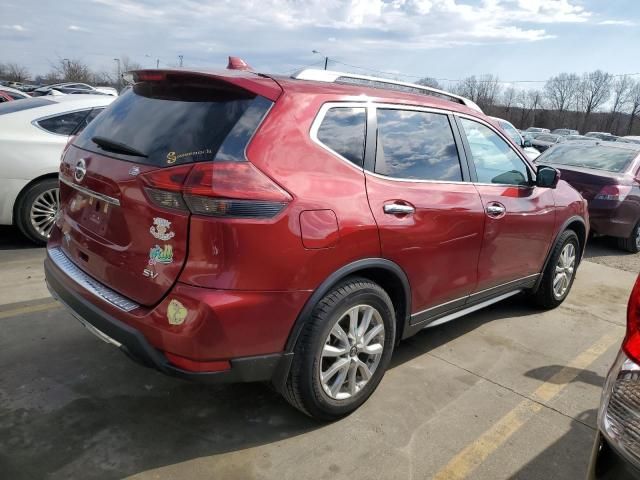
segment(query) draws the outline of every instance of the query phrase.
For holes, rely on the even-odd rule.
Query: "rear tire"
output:
[[[554,247],[547,265],[543,273],[542,279],[538,289],[532,296],[533,302],[539,307],[545,309],[553,309],[560,305],[568,295],[574,281],[580,257],[580,245],[579,240],[576,234],[573,230],[566,230],[560,236]]]
[[[619,248],[627,251],[631,253],[638,253],[640,250],[640,220],[632,230],[630,236],[626,238],[617,238]]]
[[[55,220],[55,216],[59,207],[59,184],[57,179],[49,178],[40,181],[30,186],[22,194],[15,208],[15,223],[23,235],[33,242],[39,245],[44,245],[47,241]]]
[[[339,284],[315,306],[295,345],[293,360],[283,394],[290,404],[304,413],[316,419],[327,421],[335,420],[350,414],[366,401],[379,384],[391,358],[394,344],[396,323],[393,305],[389,296],[379,285],[364,278],[350,278]]]

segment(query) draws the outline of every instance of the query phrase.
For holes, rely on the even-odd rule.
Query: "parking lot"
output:
[[[601,385],[624,334],[626,302],[638,268],[638,257],[615,250],[607,240],[594,240],[567,301],[557,310],[541,313],[528,307],[519,297],[451,323],[425,331],[401,344],[379,389],[361,409],[342,421],[327,425],[307,419],[263,384],[205,386],[168,378],[131,362],[114,348],[97,340],[46,294],[41,266],[45,249],[30,247],[11,227],[0,230],[0,326],[0,379],[0,471],[6,479],[78,478],[103,479],[130,477],[138,479],[190,478],[259,479],[319,478],[442,479],[581,479],[585,474],[593,438]]]

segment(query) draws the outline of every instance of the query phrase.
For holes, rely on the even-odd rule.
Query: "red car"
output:
[[[560,170],[563,178],[578,190],[588,200],[592,231],[598,234],[617,237],[619,247],[633,253],[640,251],[640,144],[600,141],[578,141],[564,143],[549,150],[535,160],[537,164],[550,165]]]
[[[362,404],[379,384],[396,343],[426,327],[445,322],[524,291],[545,309],[557,306],[567,296],[583,253],[589,226],[585,200],[549,167],[534,168],[519,148],[470,101],[443,91],[376,78],[322,71],[302,71],[295,79],[234,70],[219,72],[144,70],[133,73],[134,85],[95,120],[66,148],[60,170],[61,208],[49,242],[45,269],[49,289],[86,327],[142,363],[183,378],[216,381],[271,381],[295,407],[316,418],[333,419],[346,415]]]
[[[627,314],[627,332],[619,353],[608,374],[604,385],[600,408],[598,410],[598,428],[591,456],[587,478],[591,480],[637,480],[640,476],[640,304],[640,275],[636,281],[629,300]]]

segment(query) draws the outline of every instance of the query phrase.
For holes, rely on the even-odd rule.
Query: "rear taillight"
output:
[[[627,315],[627,329],[625,338],[623,344],[623,349],[627,356],[635,362],[640,364],[640,276],[639,276],[632,291],[628,306]]]
[[[621,201],[623,201],[630,192],[632,188],[631,186],[619,185],[605,185],[595,197],[596,200]]]
[[[249,218],[271,218],[278,214],[291,200],[291,196],[249,162],[213,162],[197,164],[188,177],[184,187],[184,198],[192,212],[197,214],[224,217]]]
[[[293,199],[289,194],[249,162],[206,162],[157,170],[140,176],[145,185],[145,191],[150,200],[157,205],[166,208],[189,210],[195,214],[231,218],[273,218]]]

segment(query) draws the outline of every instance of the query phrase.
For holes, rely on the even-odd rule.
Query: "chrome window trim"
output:
[[[40,126],[39,122],[45,120],[69,114],[78,112],[87,111],[87,115],[95,108],[100,108],[98,107],[85,107],[76,109],[40,117],[30,122],[35,127],[49,134],[67,138],[71,136],[50,131],[41,126]],[[103,109],[106,107],[102,107]]]
[[[85,187],[76,184],[60,176],[58,178],[60,182],[84,194],[113,205],[116,206],[120,206],[120,201],[117,199],[98,192],[93,191]]]
[[[112,290],[90,276],[83,271],[64,253],[60,247],[48,248],[49,257],[57,267],[61,269],[65,274],[79,285],[94,295],[125,312],[130,312],[140,307],[138,304]]]
[[[365,143],[368,134],[367,130],[368,116],[368,110],[371,104],[370,102],[357,102],[348,101],[344,102],[328,102],[323,104],[312,123],[309,134],[312,141],[322,148],[340,159],[359,172],[364,172],[364,157],[366,145],[363,145],[363,166],[358,166],[319,140],[317,134],[326,114],[329,109],[338,107],[341,108],[363,108],[365,111]]]
[[[387,180],[408,183],[419,183],[442,184],[451,184],[468,185],[472,185],[472,182],[468,181],[457,181],[435,180],[420,179],[404,178],[392,177],[373,172],[366,170],[366,174],[379,178]]]
[[[463,113],[454,112],[453,115],[473,121],[475,121],[487,127],[499,136],[516,155],[524,162],[525,166],[530,172],[532,181],[535,181],[536,177],[535,170],[524,153],[522,153],[513,148],[506,134],[501,132],[488,122],[478,117],[477,117]],[[473,182],[474,184],[483,185],[506,185],[514,187],[523,187],[518,185],[506,184],[495,184],[489,183]],[[471,156],[471,161],[474,161],[472,154]],[[528,186],[527,188],[530,188],[535,185]],[[466,135],[466,132],[462,132]]]

